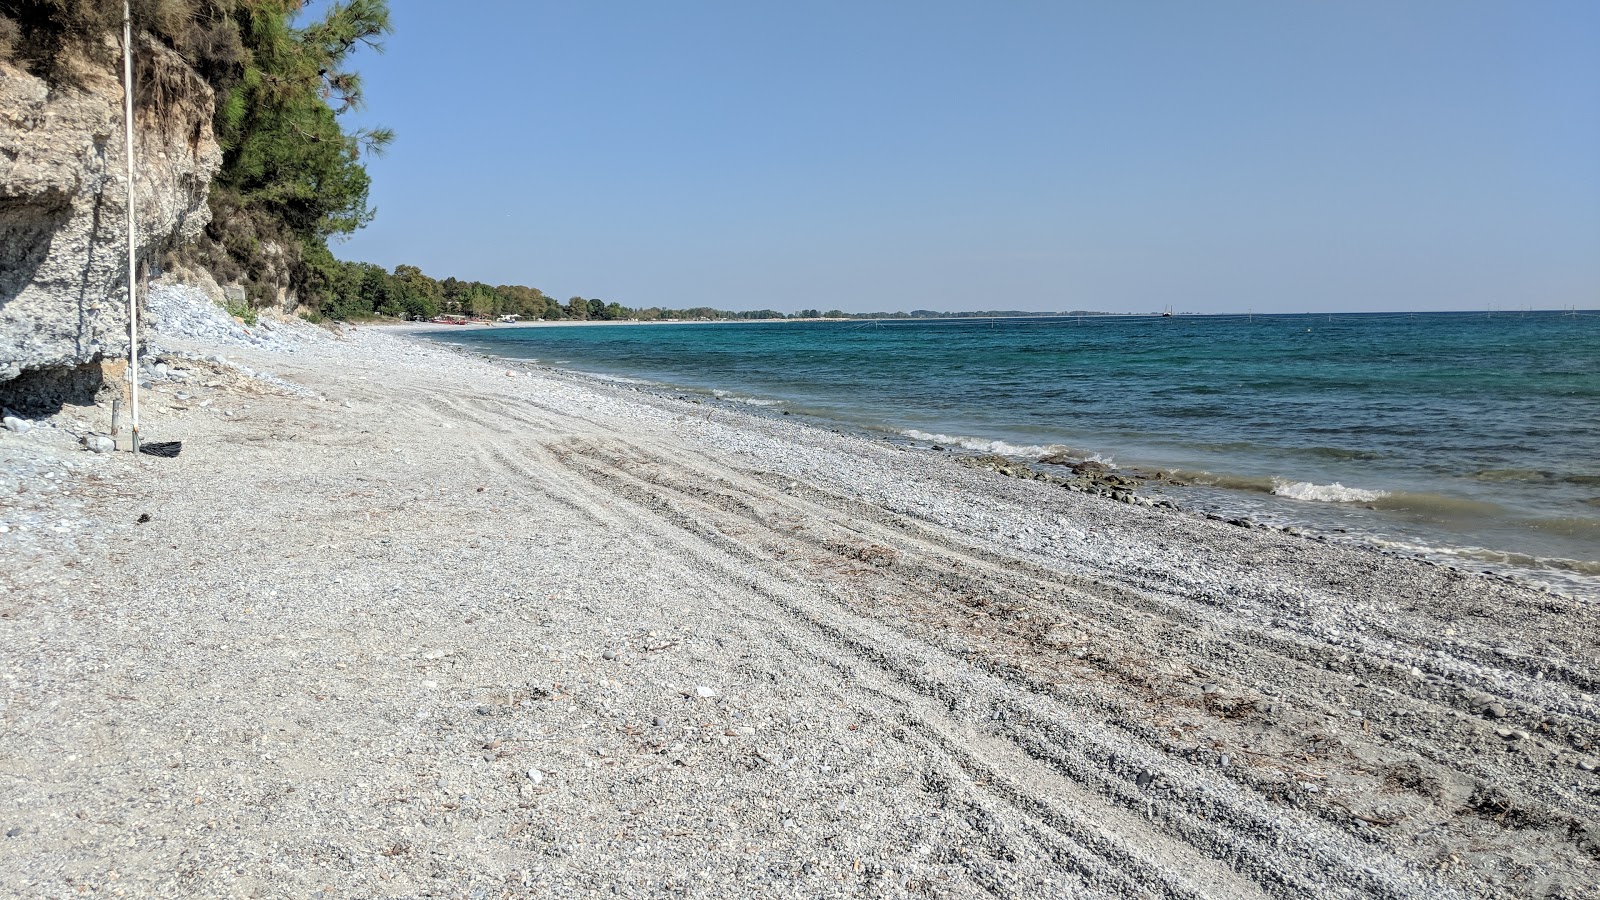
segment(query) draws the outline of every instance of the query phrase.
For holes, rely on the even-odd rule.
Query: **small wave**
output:
[[[712,392],[717,399],[727,401],[762,407],[766,407],[783,405],[784,401],[780,400],[739,395],[726,390],[717,389]]]
[[[1346,487],[1339,483],[1321,485],[1308,482],[1291,482],[1284,479],[1274,479],[1273,494],[1297,500],[1316,502],[1351,503],[1370,503],[1389,495],[1386,491]]]
[[[1470,522],[1476,519],[1498,519],[1506,515],[1506,510],[1497,504],[1485,501],[1425,492],[1396,491],[1387,495],[1375,504],[1381,509],[1411,514],[1434,520]]]
[[[1272,493],[1279,480],[1263,477],[1214,473],[1207,471],[1192,471],[1180,469],[1170,473],[1180,482],[1203,487],[1215,487],[1231,490],[1262,493]]]
[[[1368,541],[1377,546],[1417,555],[1447,558],[1473,563],[1485,563],[1533,572],[1552,571],[1571,573],[1584,576],[1600,576],[1600,561],[1537,556],[1523,553],[1493,550],[1474,546],[1452,547],[1419,542],[1375,537],[1367,537]]]
[[[1567,516],[1526,520],[1527,526],[1537,530],[1569,537],[1600,539],[1600,519],[1588,517]]]
[[[642,379],[632,378],[623,376],[595,373],[585,373],[589,377],[605,382],[636,385],[655,385],[660,383]],[[560,364],[560,361],[554,364]]]
[[[899,433],[914,440],[1006,456],[1035,458],[1063,453],[1076,455],[1072,449],[1060,444],[1044,445],[1017,445],[1002,441],[925,432],[915,429],[906,429]],[[1097,457],[1085,457],[1108,465],[1112,464],[1110,460]]]

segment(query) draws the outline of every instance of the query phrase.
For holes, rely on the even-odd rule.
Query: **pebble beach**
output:
[[[427,343],[396,327],[324,329],[293,321],[246,328],[181,288],[152,296],[153,334],[142,396],[145,440],[184,442],[175,459],[85,449],[110,431],[109,407],[77,407],[0,432],[0,893],[10,896],[665,897],[1600,897],[1600,619],[1591,600],[1499,577],[1016,478],[934,452]]]

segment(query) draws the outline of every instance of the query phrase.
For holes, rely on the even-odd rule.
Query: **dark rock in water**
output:
[[[1038,462],[1045,464],[1064,466],[1072,466],[1077,460],[1063,452],[1059,452],[1039,457]]]

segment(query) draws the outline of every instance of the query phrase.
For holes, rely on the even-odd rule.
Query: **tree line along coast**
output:
[[[324,299],[316,314],[306,313],[308,318],[359,319],[377,317],[428,319],[442,315],[494,318],[511,315],[526,320],[563,321],[609,321],[837,319],[907,319],[987,317],[1106,315],[1094,311],[1046,312],[991,310],[952,312],[925,310],[856,313],[812,308],[786,313],[771,309],[733,311],[705,306],[684,308],[628,307],[614,301],[573,296],[562,302],[537,288],[520,285],[493,285],[450,277],[435,280],[413,265],[399,265],[391,272],[371,263],[334,261],[334,265],[323,270],[319,294]]]

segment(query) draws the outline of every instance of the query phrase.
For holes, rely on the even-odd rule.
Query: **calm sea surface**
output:
[[[816,323],[454,328],[428,335],[509,357],[658,383],[913,441],[1031,458],[1064,449],[1124,466],[1183,472],[1196,484],[1157,489],[1186,506],[1309,527],[1345,539],[1379,543],[1468,567],[1512,571],[1573,592],[1600,597],[1600,313],[1539,313],[1212,317],[1112,317]]]

